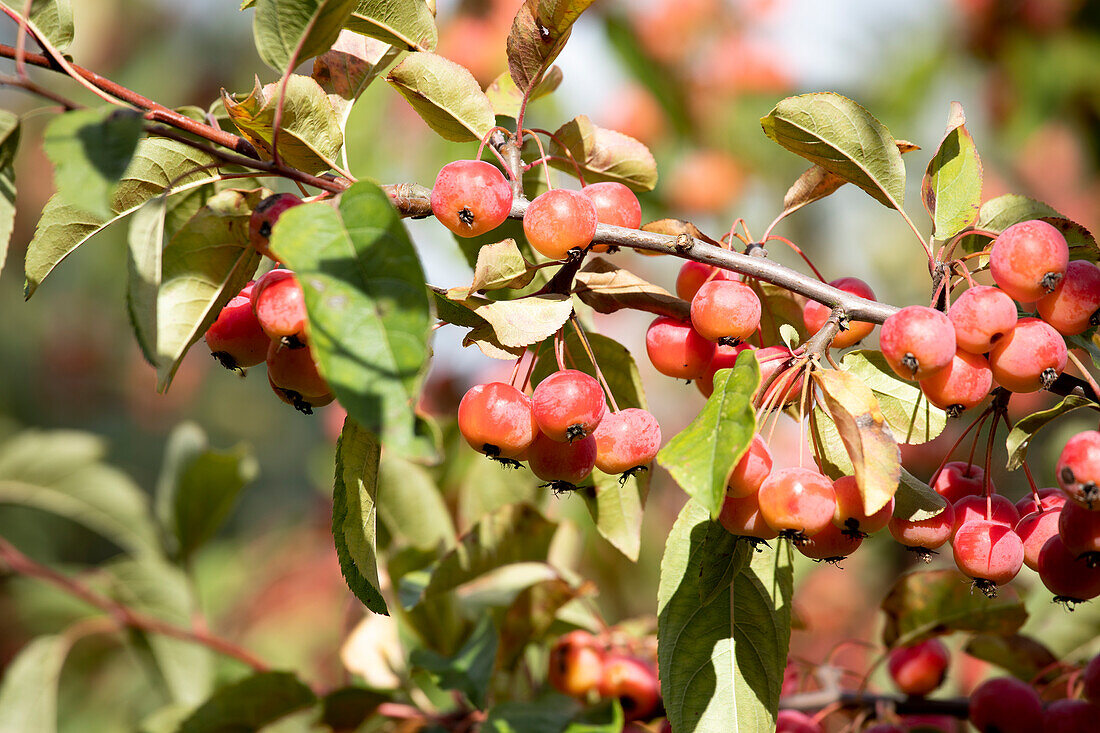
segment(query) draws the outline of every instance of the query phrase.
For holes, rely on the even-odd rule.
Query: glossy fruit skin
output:
[[[948,316],[954,326],[957,348],[975,354],[986,354],[995,343],[1014,328],[1018,319],[1016,306],[1011,297],[996,287],[976,285],[963,292],[948,310]]]
[[[842,529],[830,523],[825,528],[802,541],[796,544],[796,549],[805,556],[814,560],[835,562],[854,553],[862,545],[863,536],[848,534]]]
[[[664,375],[680,379],[692,380],[704,376],[715,354],[716,346],[695,332],[690,323],[669,317],[659,317],[649,327],[646,334],[646,349],[651,362],[656,370]]]
[[[597,444],[596,468],[607,474],[620,474],[636,467],[649,465],[660,449],[662,438],[658,421],[649,411],[638,408],[628,408],[615,412],[607,412],[593,434]]]
[[[837,506],[831,523],[835,526],[853,533],[872,534],[886,527],[892,516],[895,504],[893,496],[881,509],[869,516],[865,513],[863,499],[854,476],[843,476],[832,482]]]
[[[1043,726],[1044,733],[1095,733],[1100,719],[1100,708],[1086,700],[1074,699],[1063,699],[1050,702],[1044,711]]]
[[[1014,678],[1003,677],[986,680],[971,693],[969,720],[980,733],[1036,733],[1043,730],[1043,711],[1041,699],[1035,689],[1026,683]]]
[[[803,713],[798,711],[787,709],[782,709],[778,712],[776,729],[776,733],[823,733],[824,729],[810,717]]]
[[[569,697],[584,698],[592,691],[597,689],[603,676],[604,659],[605,655],[594,636],[584,630],[577,630],[560,637],[551,649],[549,663],[548,680],[555,689]]]
[[[251,292],[251,304],[255,315],[263,331],[272,340],[289,339],[298,341],[289,345],[295,346],[305,342],[305,336],[308,320],[304,299],[304,293],[293,272],[285,269],[273,269],[256,281]]]
[[[745,343],[734,345],[718,344],[710,363],[705,373],[694,381],[695,386],[704,397],[710,397],[713,392],[713,380],[715,375],[719,370],[734,367],[741,352],[752,349],[752,345]]]
[[[1067,348],[1062,336],[1049,325],[1037,318],[1021,318],[1013,330],[993,346],[989,358],[994,380],[1000,385],[1013,392],[1022,393],[1037,391],[1049,385],[1065,368],[1068,358]]]
[[[249,242],[260,254],[277,261],[278,257],[270,250],[270,239],[272,228],[284,211],[304,203],[300,198],[288,193],[278,193],[267,197],[259,202],[249,218]]]
[[[1067,500],[1066,496],[1059,488],[1038,488],[1039,500],[1039,504],[1037,504],[1033,495],[1029,494],[1024,497],[1016,503],[1017,510],[1021,516],[1021,518],[1027,514],[1037,511],[1040,506],[1045,510],[1056,510],[1061,508]]]
[[[874,330],[874,324],[860,321],[852,321],[847,324],[847,329],[840,331],[831,344],[831,348],[844,348],[854,345],[868,336]],[[827,306],[809,299],[803,309],[803,320],[808,333],[813,334],[820,330],[828,320],[832,310]],[[829,282],[830,285],[844,291],[873,301],[876,297],[870,286],[859,278],[851,277],[843,277]]]
[[[727,497],[739,498],[755,494],[772,470],[773,461],[770,451],[761,436],[757,433],[753,437],[748,448],[736,465],[727,483]]]
[[[1065,276],[1055,291],[1039,299],[1036,305],[1041,318],[1064,336],[1080,334],[1093,325],[1097,325],[1095,316],[1100,308],[1100,268],[1088,261],[1076,260],[1068,264]]]
[[[952,504],[966,496],[982,494],[984,488],[985,473],[983,468],[976,464],[968,464],[964,461],[954,461],[946,463],[932,483],[932,488],[943,497]]]
[[[800,468],[787,468],[773,471],[762,484],[757,494],[762,516],[769,526],[778,531],[794,531],[809,537],[830,526],[836,505],[832,484],[824,475],[812,470]]]
[[[606,402],[602,387],[596,379],[578,370],[567,369],[556,372],[543,379],[534,389],[531,400],[535,418],[541,431],[552,440],[564,442],[591,435],[599,425],[606,412]]]
[[[331,389],[319,372],[310,347],[294,349],[286,347],[277,342],[269,342],[269,350],[266,358],[269,378],[275,387],[295,392],[305,398],[326,396],[331,394]]]
[[[623,184],[616,182],[598,182],[583,187],[580,192],[593,201],[596,209],[598,222],[637,230],[641,224],[641,208],[636,194]],[[596,247],[593,251],[600,251]]]
[[[458,426],[467,443],[475,450],[495,457],[515,459],[524,454],[534,440],[538,430],[530,399],[513,386],[500,382],[477,385],[467,391],[460,402],[457,412]]]
[[[758,494],[754,493],[740,498],[726,497],[718,520],[730,533],[735,535],[765,540],[775,539],[779,533],[770,527],[761,515]]]
[[[1100,654],[1091,659],[1085,668],[1082,677],[1085,698],[1095,704],[1100,704]]]
[[[459,160],[445,165],[440,171],[433,186],[431,197],[431,208],[436,218],[453,233],[461,237],[475,237],[495,229],[507,219],[511,209],[513,198],[511,187],[500,170],[488,162],[476,160]]]
[[[952,536],[956,534],[961,526],[967,522],[986,519],[987,499],[983,496],[967,496],[954,503],[953,507],[955,515],[954,526]],[[994,493],[988,499],[988,506],[990,510],[990,521],[1010,529],[1016,526],[1020,518],[1014,504],[1002,496]]]
[[[555,189],[541,194],[530,203],[523,219],[523,228],[528,241],[534,249],[549,259],[566,260],[570,249],[587,247],[592,241],[598,221],[596,207],[592,200],[580,192],[564,189]]]
[[[896,517],[892,517],[888,524],[888,529],[896,541],[908,547],[934,550],[942,546],[950,539],[954,523],[954,512],[952,504],[947,504],[944,511],[930,518],[912,521]]]
[[[1091,510],[1100,510],[1100,447],[1100,431],[1082,431],[1068,440],[1056,464],[1056,476],[1059,486],[1069,499]]]
[[[255,366],[265,361],[270,340],[261,327],[252,310],[251,295],[254,283],[250,282],[224,306],[217,318],[207,331],[204,338],[214,357],[228,369],[241,369]]]
[[[1049,538],[1058,534],[1060,511],[1047,509],[1042,512],[1035,511],[1021,517],[1014,530],[1024,544],[1024,564],[1032,570],[1038,571],[1039,556],[1043,546]]]
[[[1092,567],[1068,548],[1059,535],[1055,534],[1047,540],[1040,553],[1038,567],[1039,576],[1046,588],[1059,600],[1082,602],[1100,596],[1100,566]]]
[[[732,272],[706,264],[686,259],[677,276],[675,290],[678,297],[686,301],[691,302],[699,289],[705,282],[715,280],[736,280],[737,276]]]
[[[949,365],[956,351],[954,328],[945,313],[923,306],[908,306],[887,318],[880,331],[880,349],[894,372],[904,379],[916,381],[928,378]]]
[[[1074,502],[1067,502],[1058,512],[1058,532],[1068,549],[1077,555],[1082,555],[1088,553],[1100,553],[1100,512],[1090,510]]]
[[[1069,260],[1069,250],[1064,236],[1053,226],[1041,220],[1031,220],[1015,224],[1007,228],[994,240],[990,254],[990,271],[996,284],[1015,300],[1024,303],[1032,303],[1054,290],[1066,272]]]
[[[755,292],[745,284],[734,280],[713,280],[702,284],[691,302],[691,315],[692,325],[699,334],[711,341],[723,339],[744,340],[759,328],[761,313],[761,303]]]
[[[609,655],[605,658],[603,672],[598,688],[601,698],[619,698],[626,721],[643,720],[652,717],[661,703],[660,684],[656,674],[649,666],[635,658],[619,655]]]
[[[908,647],[899,647],[890,651],[887,661],[887,667],[896,687],[902,692],[908,695],[921,696],[927,695],[937,689],[944,682],[950,659],[949,651],[939,639],[932,638]]]
[[[805,371],[800,369],[796,375],[791,364],[794,354],[788,347],[779,345],[755,349],[761,373],[761,386],[754,395],[754,405],[759,406],[772,401],[781,406],[797,403],[800,399],[805,377]],[[772,374],[780,373],[772,381]]]
[[[1023,564],[1024,550],[1022,541],[1010,527],[987,520],[973,520],[959,526],[952,541],[955,563],[963,573],[978,581],[987,581],[994,585],[1002,585],[1011,581],[1019,572]]]
[[[988,362],[984,356],[970,353],[959,349],[949,365],[932,376],[919,381],[922,392],[931,403],[948,411],[949,416],[958,416],[963,411],[979,405],[988,395],[993,387],[993,374]]]
[[[304,414],[313,414],[312,408],[326,406],[336,399],[332,393],[306,397],[295,391],[282,388],[276,385],[268,374],[268,382],[271,389],[280,400]]]
[[[532,472],[541,480],[553,483],[558,482],[577,486],[590,474],[595,464],[597,449],[595,438],[590,435],[570,443],[554,441],[539,432],[526,454],[528,464]]]

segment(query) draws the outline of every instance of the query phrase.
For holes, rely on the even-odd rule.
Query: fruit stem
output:
[[[599,366],[586,334],[580,324],[578,319],[575,314],[570,315],[570,320],[580,339],[583,347],[593,366],[595,374],[606,393],[613,412],[618,412],[619,408],[611,389],[602,371]]]
[[[542,128],[524,129],[524,132],[530,132],[533,136],[537,134],[542,134],[557,144],[566,154],[568,160],[572,165],[582,188],[587,185],[580,167],[572,152],[557,135]],[[546,156],[544,160],[566,160],[558,156]]]
[[[540,158],[545,159],[547,156],[544,146],[540,138],[530,130],[521,130],[521,134],[524,132],[532,132],[531,136],[535,142],[539,152]],[[548,165],[543,165],[548,190],[552,190],[554,189],[550,175],[550,170]]]

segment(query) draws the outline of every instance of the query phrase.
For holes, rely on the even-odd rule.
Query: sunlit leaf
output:
[[[168,197],[158,196],[151,199],[134,214],[128,236],[127,279],[127,306],[130,320],[143,355],[150,364],[157,366],[157,298],[161,284],[163,251],[165,244],[165,220],[168,202]]]
[[[257,0],[253,24],[253,31],[256,47],[262,60],[278,72],[282,73],[307,59],[325,52],[330,48],[357,5],[359,0]]]
[[[337,446],[336,465],[333,498],[332,531],[341,571],[349,587],[359,600],[374,613],[388,615],[385,601],[381,595],[377,567],[376,542],[376,498],[381,447],[373,435],[349,417],[345,421]]]
[[[394,46],[411,51],[435,51],[438,35],[434,17],[424,0],[361,0],[346,25],[349,30],[377,39]]]
[[[314,693],[291,672],[264,672],[255,674],[240,681],[222,687],[187,718],[180,727],[178,733],[223,733],[232,732],[251,733],[291,713],[308,707],[316,701]]]
[[[475,303],[472,310],[491,325],[500,343],[506,347],[523,347],[540,342],[557,332],[565,323],[573,312],[572,300],[566,294],[546,293],[508,301],[487,301],[470,299]]]
[[[1014,224],[1033,219],[1042,219],[1056,228],[1066,237],[1070,250],[1070,259],[1082,259],[1094,262],[1100,261],[1100,249],[1093,234],[1081,225],[1068,219],[1048,204],[1016,194],[1007,194],[985,201],[981,206],[976,227],[996,234]],[[978,252],[988,247],[991,241],[987,236],[967,235],[959,239],[959,248],[966,253]]]
[[[495,117],[491,102],[473,76],[466,68],[442,56],[427,52],[416,52],[409,55],[386,76],[387,80],[410,104],[431,129],[444,138],[455,142],[478,141],[483,139],[495,124]]]
[[[550,165],[573,175],[575,170],[566,153],[567,149],[574,161],[578,164],[586,182],[611,181],[621,183],[636,191],[649,191],[656,187],[658,175],[656,161],[647,147],[639,141],[625,134],[596,126],[583,114],[559,127],[554,136],[564,144],[564,150],[555,139],[551,144],[551,154],[559,157],[550,161]]]
[[[12,233],[14,227],[16,194],[14,162],[21,134],[19,116],[5,110],[0,110],[0,274],[3,270]]]
[[[533,279],[537,271],[525,260],[514,239],[506,239],[499,242],[482,246],[478,252],[473,279],[470,286],[461,288],[453,288],[448,291],[448,297],[453,300],[460,300],[475,292],[509,288],[520,289],[527,286]]]
[[[630,271],[614,264],[601,257],[595,257],[590,259],[576,275],[574,281],[574,293],[584,303],[600,313],[612,313],[625,308],[686,320],[690,319],[690,304],[656,285],[647,281]]]
[[[29,20],[47,39],[53,46],[62,51],[66,50],[74,38],[74,28],[73,13],[70,0],[33,0]],[[5,5],[22,15],[25,5],[24,0],[0,0]]]
[[[841,362],[847,372],[861,381],[872,391],[895,438],[899,443],[918,444],[929,442],[939,436],[947,425],[947,412],[927,402],[918,384],[901,378],[891,369],[880,351],[874,350],[849,351]]]
[[[447,506],[430,472],[425,468],[391,452],[386,452],[382,459],[377,496],[378,516],[391,535],[422,550],[435,550],[453,545],[455,540],[455,529]]]
[[[1048,409],[1033,413],[1019,420],[1012,428],[1006,438],[1006,449],[1008,457],[1007,466],[1008,470],[1016,470],[1022,466],[1026,460],[1031,441],[1035,434],[1049,423],[1065,414],[1083,407],[1090,407],[1097,411],[1100,407],[1094,401],[1074,395],[1069,395],[1061,400],[1058,404]]]
[[[39,636],[26,644],[13,659],[7,663],[0,685],[0,731],[57,731],[57,705],[58,683],[62,667],[71,645],[69,640],[63,635]]]
[[[972,137],[966,126],[966,119],[961,104],[952,101],[945,136],[926,168],[921,191],[923,204],[934,222],[934,235],[943,241],[972,225],[977,219],[980,205],[983,177],[982,164]]]

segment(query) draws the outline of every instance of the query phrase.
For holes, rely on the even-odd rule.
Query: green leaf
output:
[[[26,644],[13,659],[9,661],[0,684],[0,730],[13,732],[48,731],[57,731],[57,703],[58,683],[62,667],[71,645],[69,639],[63,635],[37,637]]]
[[[355,731],[371,716],[380,704],[389,700],[389,696],[366,688],[358,687],[343,687],[327,694],[322,699],[321,723],[331,728],[338,733],[345,731]]]
[[[621,733],[624,729],[624,714],[619,698],[614,698],[603,701],[596,705],[586,707],[576,714],[564,729],[563,733]]]
[[[74,30],[73,13],[70,0],[33,0],[29,20],[57,50],[63,51],[70,45],[74,37]],[[22,0],[2,0],[3,4],[22,15],[26,3]]]
[[[455,540],[455,530],[448,509],[432,476],[425,468],[388,451],[382,458],[377,498],[378,514],[390,534],[421,550],[430,551],[452,546]]]
[[[311,76],[325,92],[336,113],[341,129],[345,129],[352,106],[366,88],[392,64],[400,54],[401,50],[386,43],[345,30],[341,32],[331,49],[315,59]]]
[[[342,125],[325,92],[312,77],[293,74],[287,79],[278,144],[281,161],[308,173],[317,174],[332,168],[344,143]],[[231,121],[264,159],[271,160],[274,142],[274,122],[282,87],[280,83],[274,83],[261,87],[258,78],[251,93],[239,102],[223,90],[222,103]]]
[[[701,565],[699,569],[698,596],[700,605],[705,606],[718,598],[720,594],[727,593],[735,576],[743,570],[750,560],[753,549],[749,543],[738,541],[738,537],[726,530],[724,526],[717,522],[711,521],[707,526],[702,541],[704,546],[700,548]]]
[[[886,127],[865,109],[853,101],[836,93],[827,92],[801,95],[782,100],[761,122],[765,133],[778,144],[861,188],[882,204],[900,210],[904,202],[905,182],[905,169],[895,140]]]
[[[658,658],[665,709],[674,730],[701,733],[727,733],[731,731],[765,731],[774,729],[790,635],[793,576],[787,545],[760,553],[750,552],[751,560],[732,576],[728,591],[712,590],[710,603],[700,604],[700,573],[718,558],[709,556],[719,543],[705,541],[712,523],[705,508],[692,501],[682,510],[668,538],[662,563],[658,600]]]
[[[510,72],[504,72],[493,81],[486,90],[486,94],[490,100],[496,115],[510,117],[514,119],[518,116],[523,100],[523,92],[519,90],[511,76]],[[554,66],[549,69],[540,83],[532,92],[529,98],[529,102],[548,95],[559,87],[563,79],[563,75],[559,67]]]
[[[113,216],[103,217],[81,211],[58,194],[51,197],[45,205],[34,236],[28,246],[25,261],[26,282],[24,289],[25,297],[29,299],[47,275],[66,257],[97,233],[136,210],[149,199],[164,192],[169,183],[173,185],[171,194],[177,194],[211,182],[218,173],[207,168],[215,159],[180,142],[163,138],[148,137],[141,140],[123,179],[118,184],[112,205]]]
[[[832,418],[819,406],[815,406],[810,415],[809,423],[816,462],[823,473],[834,481],[840,477],[854,475],[854,467],[847,453],[847,449]]]
[[[296,207],[284,213],[274,228],[270,246],[297,275],[304,291],[310,326],[311,345],[322,373],[342,406],[363,428],[381,437],[383,444],[411,458],[430,461],[437,453],[435,438],[414,412],[429,353],[431,311],[423,271],[405,228],[385,193],[373,183],[359,182],[342,194],[338,210],[321,203]]]
[[[156,367],[157,359],[157,298],[161,284],[163,251],[165,244],[165,223],[168,201],[167,197],[158,196],[149,200],[133,215],[128,236],[127,279],[127,309],[136,338],[144,356],[149,363]]]
[[[902,467],[897,491],[895,495],[895,505],[892,516],[909,521],[922,521],[938,515],[946,508],[947,504],[946,500],[925,483],[918,479]]]
[[[891,431],[898,443],[919,444],[928,442],[939,436],[946,426],[947,416],[945,411],[931,404],[925,399],[917,383],[901,379],[891,369],[879,350],[860,350],[847,353],[841,363],[847,372],[861,381],[872,391]]]
[[[584,493],[585,505],[601,536],[630,560],[636,562],[640,553],[642,523],[644,518],[645,501],[649,491],[650,471],[646,470],[632,474],[624,479],[619,475],[610,475],[594,468],[592,474],[595,496]]]
[[[1030,683],[1034,680],[1050,683],[1057,674],[1054,668],[1058,661],[1057,657],[1043,644],[1031,637],[1022,635],[978,634],[968,640],[963,650],[966,654],[998,666],[1019,679]]]
[[[438,33],[433,15],[424,0],[361,0],[346,25],[349,30],[377,39],[394,46],[411,51],[434,51],[438,40]]]
[[[293,674],[288,672],[265,672],[255,674],[238,682],[222,687],[183,722],[177,733],[251,733],[293,712],[303,709],[317,702],[314,693]]]
[[[586,183],[609,181],[621,183],[636,191],[649,191],[655,188],[658,177],[657,164],[651,152],[643,143],[625,134],[596,126],[584,115],[580,115],[558,128],[555,135],[564,144],[564,148],[554,139],[551,143],[551,154],[562,158],[549,161],[552,166],[574,175],[576,170],[568,159],[567,150],[580,167]]]
[[[110,205],[117,186],[131,162],[143,130],[143,119],[138,113],[114,107],[74,110],[57,116],[48,124],[44,133],[43,149],[55,168],[54,177],[58,191],[73,207],[107,219],[112,213]]]
[[[1063,415],[1083,407],[1089,407],[1097,411],[1100,407],[1091,400],[1073,395],[1069,395],[1061,400],[1058,404],[1045,410],[1033,413],[1021,419],[1014,425],[1006,438],[1007,464],[1008,470],[1017,470],[1025,463],[1031,440],[1035,434],[1049,423]]]
[[[553,693],[533,701],[510,701],[499,703],[491,708],[482,729],[488,733],[563,733],[570,720],[579,711],[579,704],[573,699]]]
[[[411,664],[431,672],[442,688],[457,690],[465,694],[472,704],[482,710],[485,706],[487,690],[493,673],[498,645],[498,634],[489,616],[483,616],[465,643],[453,657],[446,658],[428,649],[414,649],[410,657]]]
[[[307,59],[325,52],[332,46],[344,25],[358,4],[358,0],[258,0],[252,26],[256,47],[262,60],[276,71],[282,73]]]
[[[1095,238],[1085,227],[1066,218],[1048,204],[1016,194],[1006,194],[987,201],[981,206],[976,227],[997,234],[1014,224],[1033,219],[1040,219],[1054,226],[1066,237],[1071,260],[1082,259],[1094,262],[1100,261],[1100,251]],[[967,253],[979,252],[989,246],[990,240],[986,236],[966,235],[959,240],[960,249]]]
[[[510,74],[517,87],[525,94],[539,85],[550,66],[560,53],[569,37],[572,26],[582,12],[592,4],[595,0],[526,0],[515,15],[506,46]]]
[[[2,274],[14,225],[16,192],[14,162],[21,134],[20,120],[18,116],[5,110],[0,110],[0,272]]]
[[[461,300],[476,292],[503,289],[520,289],[527,286],[533,279],[537,271],[526,261],[514,239],[507,239],[481,247],[478,253],[471,285],[467,287],[450,289],[446,296],[453,300]]]
[[[1011,634],[1019,630],[1027,618],[1027,613],[1014,588],[1007,586],[998,589],[997,598],[990,599],[981,594],[972,593],[970,586],[959,572],[954,569],[921,571],[905,574],[898,579],[882,603],[882,608],[886,615],[886,625],[883,632],[883,642],[890,648],[911,645],[930,637],[955,631],[986,632],[1000,634]]]
[[[214,195],[172,238],[163,250],[161,283],[157,298],[157,343],[158,391],[167,390],[187,350],[202,336],[231,298],[236,295],[253,276],[260,261],[260,255],[249,243],[248,227],[252,209],[269,193],[266,189],[243,191],[230,189]]]
[[[0,503],[12,503],[32,507],[65,517],[95,531],[122,548],[136,555],[160,555],[160,545],[145,494],[126,474],[101,463],[107,448],[100,439],[85,433],[62,431],[43,432],[30,430],[16,435],[0,447]]]
[[[410,54],[388,74],[387,80],[409,103],[431,129],[445,139],[456,142],[481,141],[495,125],[494,111],[491,103],[472,74],[464,67],[444,57],[428,52],[415,52]]]
[[[703,408],[689,426],[672,438],[658,454],[657,462],[667,470],[686,493],[717,518],[723,504],[729,477],[750,444],[755,430],[755,415],[752,403],[752,396],[760,382],[759,367],[751,350],[746,350],[738,359],[734,368],[719,370],[714,377],[714,391]]]
[[[935,237],[945,240],[971,226],[977,220],[980,207],[983,177],[982,164],[972,137],[966,126],[966,119],[961,104],[952,101],[945,136],[928,165],[922,183],[922,201],[933,221]]]
[[[349,416],[345,421],[337,446],[333,501],[332,531],[341,571],[349,587],[359,600],[373,612],[388,615],[385,601],[381,595],[377,569],[376,540],[376,499],[381,447],[373,435]]]

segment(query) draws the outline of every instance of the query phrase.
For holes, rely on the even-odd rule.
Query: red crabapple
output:
[[[910,646],[896,648],[890,651],[887,661],[887,667],[896,687],[906,695],[925,696],[937,689],[942,683],[946,675],[950,657],[948,650],[940,640],[932,638]]]
[[[891,519],[895,503],[893,496],[881,509],[869,516],[865,513],[863,497],[854,476],[843,476],[832,482],[837,506],[831,522],[850,536],[863,537],[885,528]]]
[[[531,399],[534,415],[540,429],[547,437],[559,442],[570,442],[590,435],[596,430],[606,411],[606,403],[601,385],[594,377],[578,370],[569,369],[556,372],[543,379],[534,389]]]
[[[995,282],[1012,298],[1022,303],[1032,303],[1053,291],[1065,275],[1069,259],[1069,250],[1064,236],[1053,226],[1041,220],[1031,220],[1012,225],[1004,230],[993,242],[989,257],[990,271]]]
[[[305,333],[308,321],[303,291],[293,272],[285,269],[273,269],[258,279],[255,283],[251,292],[251,303],[253,311],[263,330],[271,340],[280,340],[290,348],[299,348],[304,345],[306,340]]]
[[[1100,704],[1100,654],[1092,658],[1086,666],[1083,672],[1082,678],[1084,697],[1094,704]]]
[[[846,329],[841,331],[831,343],[831,347],[839,349],[854,345],[868,336],[874,330],[874,324],[860,321],[853,321],[846,324]],[[803,321],[808,333],[813,334],[820,330],[828,320],[832,311],[829,307],[816,301],[808,300],[803,308]],[[875,300],[875,295],[871,288],[861,279],[853,277],[844,277],[832,281],[828,284],[849,293],[871,300]]]
[[[686,260],[679,271],[676,282],[675,290],[678,297],[689,302],[693,299],[699,288],[706,282],[714,280],[737,280],[737,275],[727,270],[691,260]]]
[[[1014,530],[1024,544],[1024,564],[1032,570],[1038,570],[1039,555],[1043,546],[1050,537],[1059,534],[1059,510],[1048,510],[1040,512],[1034,511],[1020,518]]]
[[[788,347],[779,345],[755,349],[761,373],[760,387],[754,395],[754,403],[759,406],[774,400],[780,407],[798,402],[804,385],[805,371],[801,369],[795,371],[792,366],[794,354]]]
[[[786,468],[774,471],[762,483],[757,495],[761,514],[770,527],[796,541],[813,535],[829,526],[836,508],[835,495],[830,481],[819,472],[801,468]]]
[[[1038,572],[1043,583],[1054,596],[1054,601],[1065,603],[1069,608],[1074,604],[1087,601],[1100,595],[1100,566],[1091,565],[1068,548],[1059,535],[1055,534],[1046,541],[1039,555]]]
[[[640,228],[641,222],[641,208],[636,194],[623,184],[616,182],[598,182],[582,187],[581,192],[593,201],[596,209],[598,222],[600,223],[634,229]],[[602,251],[595,247],[593,251]]]
[[[438,174],[431,193],[431,209],[436,218],[453,233],[461,237],[475,237],[495,229],[507,219],[511,209],[513,198],[511,187],[499,169],[488,162],[476,160],[459,160],[445,165]]]
[[[276,341],[270,342],[266,361],[269,381],[273,389],[297,409],[307,414],[311,414],[311,408],[328,404],[333,398],[330,387],[318,371],[316,362],[309,347],[295,349],[289,348]]]
[[[994,287],[977,285],[963,292],[948,310],[948,316],[954,326],[957,347],[973,354],[986,354],[993,344],[1013,329],[1018,319],[1016,305],[1004,291]]]
[[[1008,583],[1018,574],[1023,564],[1024,550],[1022,541],[1012,529],[996,522],[984,520],[973,520],[960,526],[952,539],[954,558],[959,570],[974,580],[974,586],[990,598],[996,597],[996,586]]]
[[[529,467],[536,477],[549,483],[554,490],[574,490],[591,472],[595,464],[597,449],[595,438],[590,435],[571,443],[554,441],[540,432],[536,437],[526,454]]]
[[[853,534],[830,523],[822,530],[796,544],[797,550],[805,556],[813,560],[837,565],[841,560],[855,552],[862,545],[863,535]]]
[[[513,386],[500,382],[494,382],[475,386],[464,394],[457,411],[458,428],[472,449],[494,458],[516,459],[523,455],[534,440],[538,430],[530,399]]]
[[[1084,556],[1090,565],[1100,566],[1100,512],[1091,511],[1074,502],[1066,502],[1058,512],[1058,532],[1068,549],[1078,556]]]
[[[306,397],[295,391],[282,388],[276,385],[268,374],[268,382],[271,389],[281,401],[293,407],[304,414],[311,415],[314,407],[322,407],[331,403],[335,398],[332,393]]]
[[[908,306],[888,317],[882,326],[880,333],[880,347],[885,358],[895,372],[904,379],[916,381],[927,378],[949,365],[956,351],[954,329],[950,321],[944,313],[924,306]]]
[[[696,387],[704,397],[710,397],[713,392],[713,380],[715,375],[719,370],[734,367],[741,352],[747,349],[752,349],[751,345],[744,343],[734,345],[718,344],[711,362],[705,373],[694,381]]]
[[[1043,724],[1043,733],[1094,733],[1100,720],[1100,708],[1086,700],[1076,699],[1061,699],[1049,703],[1044,711]]]
[[[523,228],[529,243],[537,251],[549,259],[564,260],[571,249],[584,249],[592,242],[598,221],[596,207],[592,200],[578,191],[557,189],[543,193],[530,203],[523,218]]]
[[[1039,501],[1037,502],[1034,494],[1030,493],[1016,503],[1017,510],[1022,517],[1029,513],[1035,512],[1041,507],[1044,511],[1060,509],[1067,499],[1064,493],[1059,488],[1040,488],[1038,492]]]
[[[966,496],[954,503],[953,507],[955,515],[952,537],[956,534],[961,526],[970,521],[987,519],[987,506],[990,512],[989,520],[1011,529],[1015,527],[1020,518],[1014,504],[1003,496],[997,494],[993,494],[988,497],[982,496]]]
[[[654,670],[638,659],[621,655],[608,655],[604,661],[603,672],[598,688],[600,696],[605,699],[616,698],[620,701],[625,721],[643,720],[653,716],[661,702],[660,683]]]
[[[699,334],[711,341],[734,342],[743,341],[760,327],[761,304],[758,296],[750,287],[736,280],[713,280],[701,285],[691,303],[691,315],[692,325]]]
[[[214,357],[227,369],[242,369],[260,364],[265,360],[270,340],[261,327],[252,310],[251,295],[254,283],[250,282],[223,307],[214,323],[210,326],[205,335],[205,340]]]
[[[251,245],[261,254],[273,260],[279,259],[270,249],[270,238],[273,226],[286,210],[304,203],[299,197],[288,193],[278,193],[269,196],[260,201],[251,214],[249,222],[249,240]]]
[[[757,541],[773,539],[778,536],[778,532],[770,527],[761,515],[758,494],[754,493],[740,498],[726,497],[718,520],[731,534],[749,539],[755,545]]]
[[[986,680],[970,694],[969,720],[980,733],[1034,733],[1043,730],[1043,713],[1042,702],[1038,694],[1032,686],[1015,678],[1004,677]]]
[[[604,652],[594,636],[584,630],[577,630],[560,637],[555,643],[550,651],[548,680],[553,687],[564,695],[577,698],[585,698],[592,691],[597,689],[603,676]]]
[[[930,562],[935,550],[943,545],[950,539],[954,523],[954,510],[950,503],[938,514],[922,520],[910,520],[893,516],[888,523],[888,529],[895,540],[911,551],[916,552],[919,558],[925,562]]]
[[[1084,431],[1070,438],[1061,453],[1056,466],[1056,477],[1059,485],[1069,498],[1087,508],[1100,510],[1100,489],[1097,484],[1100,480],[1100,431]]]
[[[714,343],[705,339],[694,330],[690,323],[669,317],[659,317],[649,327],[646,334],[646,349],[651,362],[657,371],[667,376],[690,380],[699,378],[705,374],[715,354],[716,347]]]
[[[778,711],[776,723],[776,733],[823,733],[824,730],[821,725],[804,713],[795,710],[787,709],[782,709]]]
[[[734,468],[727,482],[727,496],[739,498],[755,494],[763,482],[771,472],[773,461],[768,446],[757,432],[753,437],[747,449]]]
[[[1039,299],[1036,305],[1041,318],[1064,336],[1080,334],[1092,326],[1100,325],[1098,314],[1100,307],[1100,269],[1093,263],[1081,260],[1076,260],[1069,263],[1065,277],[1053,292]]]
[[[969,464],[963,461],[954,461],[946,463],[935,477],[931,487],[951,504],[966,496],[983,494],[985,473],[983,468],[976,464]]]
[[[989,358],[994,380],[1001,386],[1016,393],[1033,392],[1050,387],[1065,367],[1068,359],[1067,347],[1061,335],[1042,320],[1035,318],[1021,318],[1014,329],[992,347]]]
[[[948,366],[930,377],[920,380],[919,384],[924,395],[933,405],[945,409],[949,416],[957,417],[964,411],[981,403],[990,392],[993,385],[992,372],[986,357],[958,349]]]
[[[652,461],[660,449],[662,437],[660,427],[655,417],[646,410],[638,408],[628,408],[619,411],[606,413],[593,434],[597,444],[596,468],[607,474],[620,474],[646,468]]]

